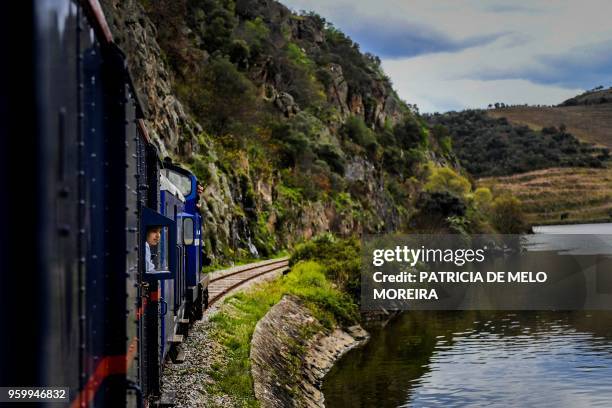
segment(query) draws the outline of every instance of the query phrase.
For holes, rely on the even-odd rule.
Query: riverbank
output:
[[[345,353],[369,340],[369,334],[359,325],[344,328],[336,327],[329,329],[323,327],[299,298],[287,294],[258,322],[252,338],[250,357],[252,365],[251,371],[254,383],[254,393],[261,406],[267,408],[280,408],[289,406],[312,407],[324,407],[324,398],[321,388],[324,376]]]

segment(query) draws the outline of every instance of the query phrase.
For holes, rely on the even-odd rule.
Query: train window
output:
[[[153,225],[147,227],[147,230],[145,242],[145,257],[146,273],[154,273],[168,271],[169,269],[168,261],[169,257],[168,251],[169,247],[169,241],[168,226],[163,226]]]
[[[169,169],[165,169],[165,175],[169,180],[173,184],[179,189],[182,194],[186,197],[191,193],[192,189],[192,183],[191,179],[187,176],[171,170]]]
[[[194,241],[194,229],[193,220],[194,219],[187,217],[183,219],[183,241],[184,245],[193,245]]]
[[[176,270],[177,266],[176,261],[177,226],[175,221],[147,207],[142,207],[141,212],[141,246],[142,250],[141,254],[143,265],[144,278],[148,280],[159,280],[174,279],[176,275]]]

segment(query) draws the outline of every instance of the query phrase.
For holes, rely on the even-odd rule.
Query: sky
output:
[[[496,102],[511,104],[557,104],[586,90],[602,85],[606,88],[612,86],[612,1],[606,0],[364,0],[280,0],[294,11],[315,11],[359,43],[362,51],[368,51],[381,57],[383,67],[403,101],[417,104],[421,112],[441,112],[483,107]]]

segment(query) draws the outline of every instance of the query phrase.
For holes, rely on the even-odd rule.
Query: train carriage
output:
[[[184,213],[182,217],[182,223],[185,231],[193,231],[193,237],[184,242],[187,255],[185,268],[186,286],[186,308],[192,321],[202,318],[202,311],[208,304],[208,276],[201,272],[203,264],[202,219],[198,207],[199,199],[197,178],[189,171],[166,161],[163,172],[170,182],[176,185],[185,199]]]
[[[26,67],[0,79],[6,92],[1,100],[0,183],[11,191],[19,194],[20,203],[2,200],[3,214],[28,214],[15,220],[9,219],[1,237],[0,299],[4,311],[19,309],[19,313],[0,313],[0,326],[5,332],[0,338],[0,386],[69,386],[71,407],[151,406],[159,395],[162,365],[175,335],[184,334],[190,317],[200,315],[205,293],[201,271],[200,217],[195,208],[197,194],[183,195],[164,173],[164,163],[159,160],[156,149],[149,143],[140,105],[121,50],[114,44],[97,0],[51,0],[24,2],[0,17],[4,31],[12,18],[23,20],[24,41],[18,44],[27,53]],[[145,244],[147,227],[162,226],[164,236],[157,250],[159,268],[154,271],[146,271]],[[15,256],[24,246],[15,240],[15,230],[21,228],[35,232],[29,259]],[[15,153],[31,156],[31,163],[13,163]],[[183,170],[194,192],[198,180]],[[28,102],[15,105],[16,98],[25,96]],[[31,332],[26,336],[20,331],[26,324]],[[13,170],[22,169],[18,177]],[[25,123],[17,118],[29,118]]]

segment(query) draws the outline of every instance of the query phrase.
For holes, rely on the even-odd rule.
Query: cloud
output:
[[[487,33],[460,38],[455,38],[430,26],[411,22],[369,21],[362,21],[360,25],[351,30],[352,36],[365,50],[373,51],[382,58],[395,58],[408,57],[443,52],[455,52],[474,47],[488,45],[511,33],[508,32]]]
[[[383,69],[392,78],[394,86],[400,96],[411,103],[416,103],[422,112],[443,112],[451,110],[461,110],[467,108],[485,108],[489,103],[501,102],[512,104],[557,104],[581,92],[583,88],[565,87],[552,84],[536,84],[528,80],[515,78],[483,80],[479,78],[458,77],[454,74],[477,69],[483,63],[477,59],[478,50],[472,49],[456,54],[437,54],[397,60],[383,60]]]
[[[483,10],[494,13],[504,13],[539,14],[544,12],[543,9],[525,5],[518,4],[496,3],[498,4],[493,3],[484,5]]]
[[[486,80],[515,79],[523,79],[540,84],[552,84],[566,87],[583,88],[590,88],[596,85],[609,83],[612,78],[612,40],[578,46],[564,52],[539,54],[534,56],[531,64],[516,67],[488,67],[484,69],[479,69],[467,75],[461,76],[464,78]]]

